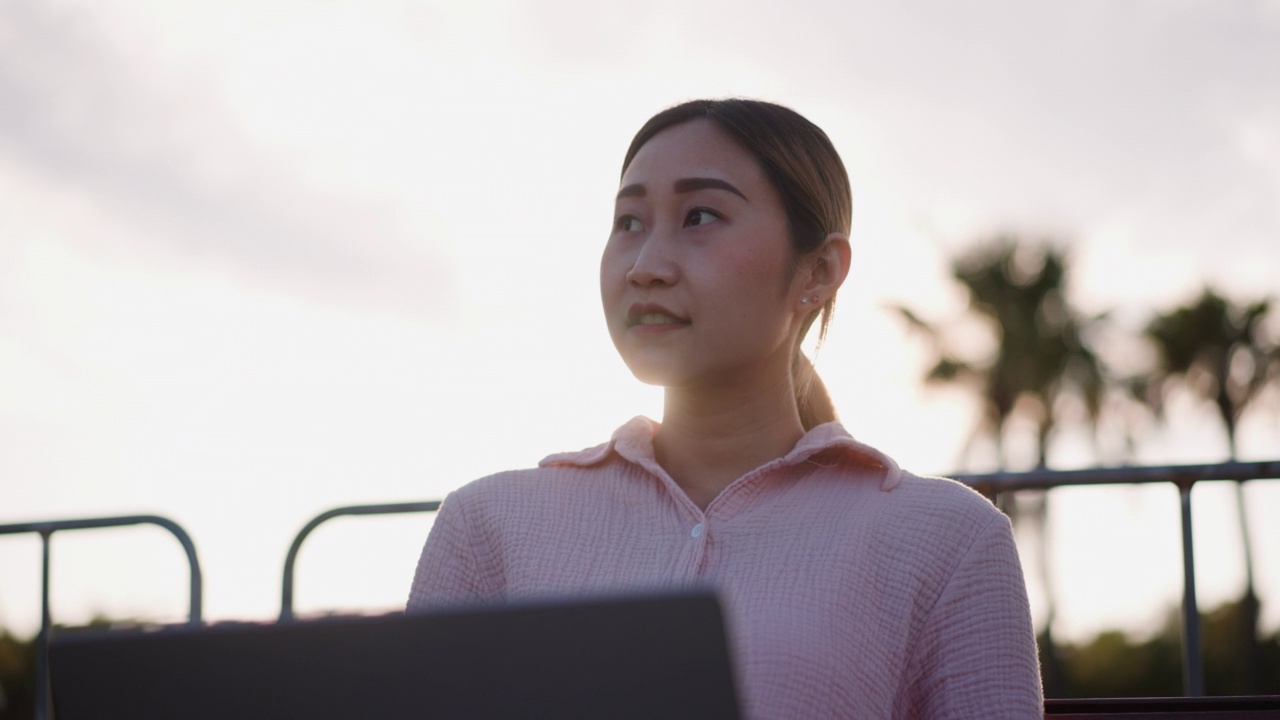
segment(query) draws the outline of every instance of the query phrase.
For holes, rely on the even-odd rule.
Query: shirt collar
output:
[[[899,484],[902,472],[896,462],[884,453],[854,439],[839,422],[828,422],[810,429],[787,455],[777,461],[779,465],[795,465],[806,461],[818,454],[827,451],[836,452],[859,464],[884,469],[881,490],[890,491]],[[653,439],[659,424],[645,417],[637,416],[616,430],[608,442],[582,451],[553,454],[541,460],[540,466],[569,466],[588,467],[604,462],[613,454],[638,466],[655,462]]]

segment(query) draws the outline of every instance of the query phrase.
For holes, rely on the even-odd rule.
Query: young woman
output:
[[[503,473],[473,482],[446,498],[421,557],[408,603],[411,610],[475,598],[520,598],[713,584],[722,596],[747,716],[763,718],[1043,718],[1036,651],[1025,588],[1008,520],[984,498],[956,482],[907,474],[885,455],[853,439],[836,420],[824,388],[799,348],[814,321],[824,334],[837,291],[849,272],[851,199],[846,171],[825,132],[786,107],[733,99],[684,103],[656,115],[639,131],[625,156],[613,227],[601,261],[601,291],[606,322],[619,354],[639,380],[666,388],[662,423],[636,417],[595,449],[549,456],[536,469]]]

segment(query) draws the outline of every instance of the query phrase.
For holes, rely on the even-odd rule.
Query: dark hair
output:
[[[782,200],[785,209],[794,259],[818,249],[830,232],[849,234],[852,214],[851,190],[847,172],[833,144],[823,130],[790,108],[763,101],[733,98],[716,100],[694,100],[666,109],[651,118],[636,134],[627,151],[622,168],[623,175],[642,146],[665,129],[698,119],[708,119],[754,157]],[[804,429],[836,419],[834,408],[825,387],[809,361],[800,352],[798,340],[792,365],[797,405]],[[834,310],[834,295],[806,318],[798,339],[802,341],[815,319],[819,318],[819,340],[824,339]]]

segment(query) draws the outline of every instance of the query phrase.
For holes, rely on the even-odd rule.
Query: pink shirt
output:
[[[549,456],[535,469],[502,473],[475,481],[447,496],[421,556],[408,601],[409,610],[481,598],[527,598],[712,584],[721,594],[747,718],[1043,718],[1037,655],[1024,583],[1008,520],[982,496],[955,481],[906,474],[887,456],[854,440],[837,422],[814,427],[789,453],[738,478],[701,511],[655,461],[652,438],[657,424],[637,417],[619,429],[608,443],[584,451]]]

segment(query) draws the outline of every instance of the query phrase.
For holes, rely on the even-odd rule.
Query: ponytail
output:
[[[826,388],[809,358],[797,348],[792,364],[792,381],[797,408],[803,428],[806,432],[820,424],[838,420],[834,405]]]

